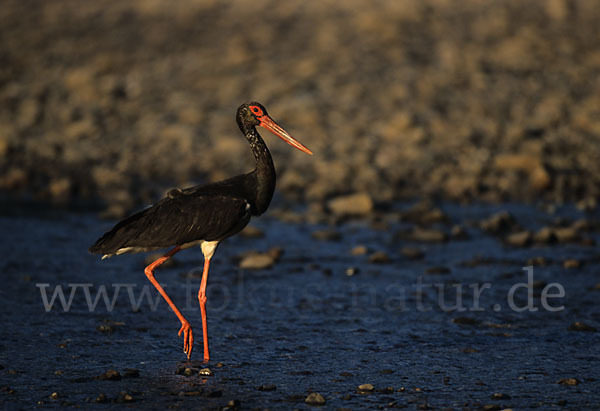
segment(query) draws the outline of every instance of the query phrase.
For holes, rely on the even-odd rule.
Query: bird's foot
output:
[[[190,360],[193,348],[193,334],[191,326],[188,322],[182,322],[181,330],[180,328],[178,335],[180,337],[183,331],[183,340],[184,338],[183,349],[184,353],[186,354],[189,360]]]

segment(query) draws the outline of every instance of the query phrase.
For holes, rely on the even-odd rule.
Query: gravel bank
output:
[[[106,205],[117,216],[140,204],[156,200],[167,188],[214,180],[251,169],[252,157],[233,120],[237,105],[252,98],[265,103],[271,114],[318,155],[309,158],[268,137],[279,171],[279,189],[294,201],[304,200],[327,212],[332,197],[350,194],[368,195],[376,204],[418,196],[434,196],[453,200],[581,202],[583,207],[593,207],[600,191],[600,25],[600,3],[593,1],[380,1],[367,8],[362,2],[244,1],[179,1],[174,4],[148,0],[125,2],[110,0],[41,2],[6,0],[0,11],[0,190],[15,196],[62,203],[77,201]]]

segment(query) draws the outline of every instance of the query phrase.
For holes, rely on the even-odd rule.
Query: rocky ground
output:
[[[1,259],[0,321],[3,325],[0,343],[0,407],[4,410],[42,408],[125,409],[271,410],[456,409],[475,410],[526,409],[597,409],[600,404],[600,277],[600,254],[595,243],[600,240],[599,218],[567,206],[548,212],[529,206],[429,206],[420,204],[403,206],[373,227],[357,221],[337,226],[284,223],[267,215],[253,221],[253,228],[224,242],[214,256],[208,284],[208,324],[212,361],[203,365],[200,315],[196,296],[202,269],[201,251],[195,248],[177,254],[173,263],[157,269],[156,276],[193,326],[196,342],[192,361],[186,361],[178,331],[179,322],[142,273],[148,257],[137,254],[103,260],[84,251],[110,223],[88,214],[1,210],[0,236]],[[65,298],[51,298],[60,287]]]
[[[594,207],[600,190],[600,25],[600,4],[594,0],[504,1],[379,1],[366,7],[364,2],[246,1],[92,1],[64,0],[48,2],[4,0],[0,13],[0,190],[20,198],[108,207],[109,214],[118,217],[135,206],[158,199],[167,188],[219,179],[251,168],[251,155],[232,118],[238,105],[253,98],[264,103],[272,114],[317,154],[308,158],[269,138],[279,171],[279,187],[291,200],[308,200],[314,215],[327,210],[330,198],[359,192],[377,205],[415,196],[440,197],[454,200],[580,202],[581,207]]]

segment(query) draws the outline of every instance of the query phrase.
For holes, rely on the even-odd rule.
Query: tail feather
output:
[[[138,232],[136,223],[144,216],[148,209],[136,213],[124,219],[114,226],[111,230],[107,232],[101,237],[88,249],[90,253],[108,255],[115,254],[117,250],[126,246],[130,241],[134,240],[137,233]]]

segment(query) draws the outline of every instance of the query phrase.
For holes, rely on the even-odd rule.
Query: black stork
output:
[[[253,171],[214,183],[182,189],[173,189],[159,202],[122,220],[100,238],[88,251],[103,255],[103,259],[110,256],[173,247],[170,251],[146,267],[145,274],[173,310],[182,324],[178,335],[184,334],[183,351],[190,360],[194,341],[191,326],[155,278],[153,270],[181,250],[200,244],[204,257],[204,267],[198,297],[201,313],[203,329],[204,361],[209,361],[206,310],[206,288],[210,261],[219,243],[225,239],[241,231],[248,223],[251,217],[263,214],[269,206],[275,189],[276,175],[271,155],[265,143],[257,131],[256,126],[264,127],[294,147],[308,154],[313,153],[291,136],[270,117],[263,105],[257,102],[242,104],[237,110],[236,119],[240,129],[247,139],[255,158],[256,166]]]

